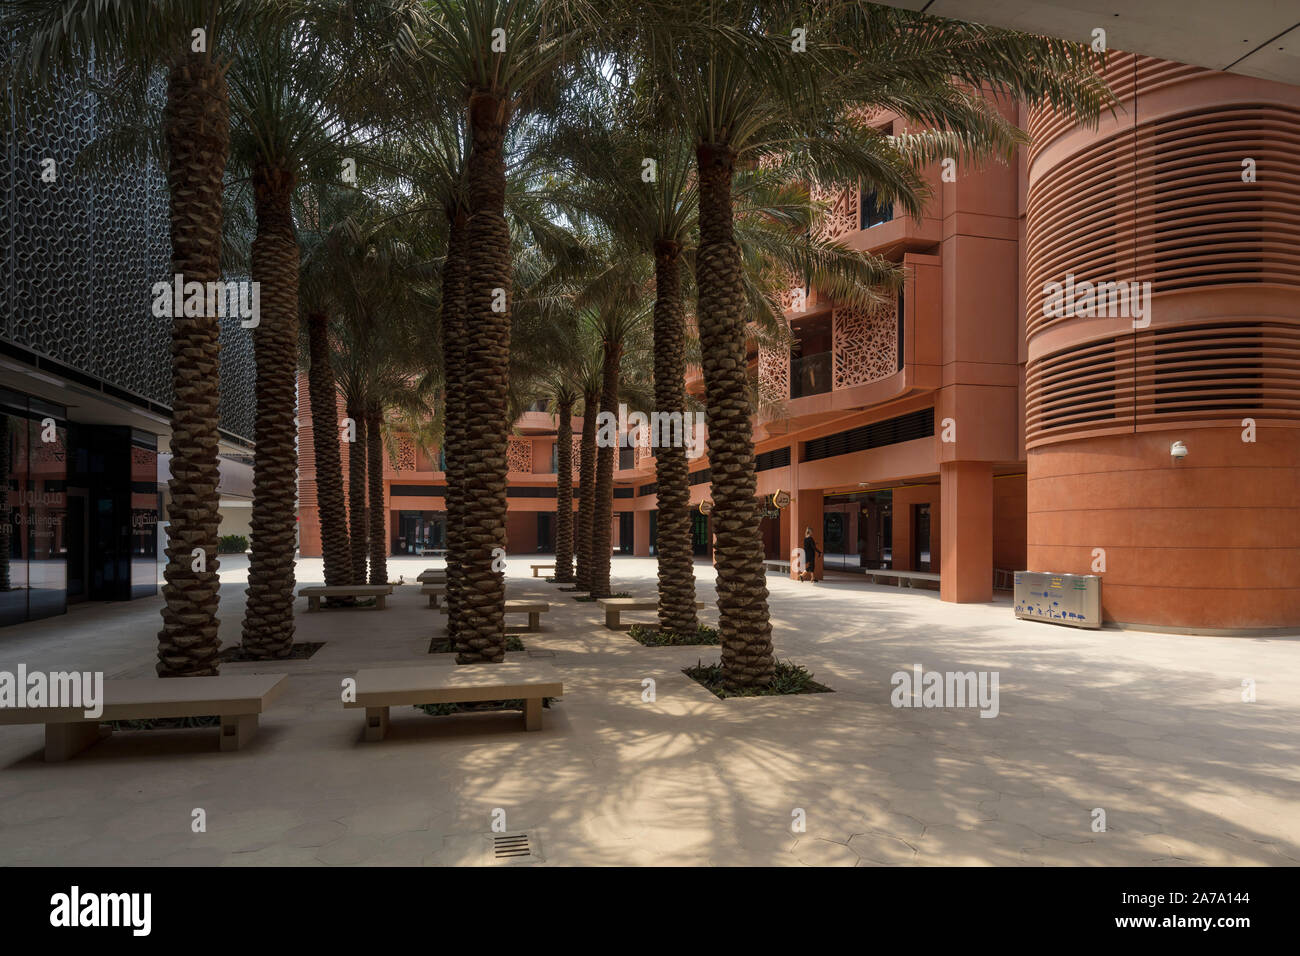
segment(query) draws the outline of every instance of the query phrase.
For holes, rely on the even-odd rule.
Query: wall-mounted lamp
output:
[[[1176,464],[1188,455],[1188,449],[1184,442],[1180,440],[1174,442],[1170,450],[1171,457]]]

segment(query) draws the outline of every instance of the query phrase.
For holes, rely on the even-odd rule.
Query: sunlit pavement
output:
[[[717,659],[716,647],[647,648],[605,627],[598,605],[578,603],[528,570],[545,557],[521,555],[509,559],[509,597],[544,597],[554,603],[539,634],[522,634],[528,651],[509,655],[562,678],[565,698],[546,712],[543,732],[524,733],[518,715],[425,716],[412,708],[395,708],[388,741],[364,744],[360,712],[340,706],[340,680],[362,666],[434,663],[453,667],[451,656],[426,654],[445,621],[410,584],[396,589],[387,609],[308,612],[299,599],[297,640],[326,642],[309,661],[223,665],[223,673],[284,671],[290,686],[262,718],[260,733],[245,750],[221,754],[214,729],[120,732],[65,764],[43,763],[41,727],[0,727],[0,864],[488,864],[494,811],[504,811],[507,831],[529,833],[535,864],[1297,864],[1300,855],[1300,640],[1079,630],[1014,620],[1008,603],[945,606],[934,593],[840,580],[804,585],[773,574],[768,579],[777,654],[810,668],[835,694],[719,701],[680,672],[684,666]],[[76,606],[68,615],[0,631],[0,669],[102,669],[108,677],[151,675],[161,598]],[[999,716],[983,719],[976,708],[893,708],[891,676],[919,664],[927,671],[997,671]],[[239,642],[246,560],[222,557],[222,640]],[[656,582],[654,560],[618,557],[614,563],[615,589],[650,596]],[[711,566],[696,567],[704,621],[716,624]],[[413,577],[440,559],[390,559],[390,579]],[[299,585],[322,581],[319,558],[299,561]],[[206,813],[206,833],[191,830],[197,808]],[[1243,702],[1243,680],[1254,680],[1256,701]]]

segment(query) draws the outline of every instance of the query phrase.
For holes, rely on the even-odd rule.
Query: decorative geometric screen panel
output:
[[[871,309],[860,307],[842,307],[834,309],[832,315],[833,375],[832,389],[841,389],[879,380],[897,372],[898,353],[897,330],[897,304],[894,300]]]
[[[0,275],[0,337],[153,403],[171,407],[170,319],[152,316],[152,285],[170,275],[168,197],[164,175],[154,162],[134,169],[76,168],[75,160],[97,133],[97,105],[84,88],[68,85],[19,110],[11,128],[2,130],[4,160],[0,175],[0,239],[4,239]],[[220,393],[222,428],[251,442],[254,436],[253,356],[250,333],[234,320],[223,320]]]
[[[409,438],[401,437],[397,439],[396,456],[394,466],[396,471],[416,471],[416,449],[414,440]]]
[[[785,402],[790,398],[790,352],[789,345],[768,348],[760,346],[758,354],[758,371],[760,402],[765,403]]]
[[[825,187],[814,183],[810,187],[810,194],[813,201],[827,203],[828,207],[820,222],[815,228],[817,238],[829,241],[837,240],[848,234],[858,230],[860,225],[859,214],[860,192],[856,184],[851,187]]]
[[[777,297],[782,312],[789,312],[795,309],[796,304],[795,299],[797,291],[803,291],[803,308],[796,311],[806,311],[807,293],[803,277],[798,275],[792,270],[782,269],[776,281]]]
[[[508,452],[508,468],[509,472],[531,473],[533,469],[532,460],[532,442],[526,439],[511,437],[509,441]]]

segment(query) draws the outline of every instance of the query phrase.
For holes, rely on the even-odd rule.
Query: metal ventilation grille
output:
[[[1031,362],[1027,372],[1026,413],[1027,443],[1031,446],[1061,440],[1131,431],[1138,427],[1188,422],[1237,423],[1245,416],[1260,422],[1300,422],[1300,324],[1262,322],[1205,325],[1127,334],[1054,352]]]

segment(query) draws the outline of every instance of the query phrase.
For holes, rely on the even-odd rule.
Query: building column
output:
[[[650,556],[650,511],[634,511],[634,555],[645,557]]]
[[[983,461],[956,461],[940,463],[941,505],[940,551],[941,600],[951,602],[984,602],[992,600],[993,553],[993,486],[992,463]]]
[[[818,546],[824,548],[823,533],[824,524],[823,517],[824,496],[821,489],[805,489],[797,492],[789,509],[790,551],[802,547],[806,528],[811,526]],[[792,564],[790,575],[793,579],[796,575]],[[787,553],[786,560],[791,556]],[[811,571],[811,561],[808,567]]]

